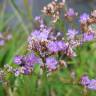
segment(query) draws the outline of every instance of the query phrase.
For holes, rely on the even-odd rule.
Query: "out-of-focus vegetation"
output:
[[[75,72],[76,80],[74,81],[78,81],[83,74],[88,74],[91,78],[95,78],[96,76],[96,45],[95,40],[93,44],[93,42],[87,43],[77,49],[77,57],[73,59],[73,61],[68,63],[68,69],[64,68],[63,68],[59,71],[54,72],[54,73],[45,80],[42,76],[40,78],[38,70],[38,66],[37,65],[35,70],[36,74],[33,73],[31,76],[24,76],[18,77],[10,76],[9,83],[4,85],[5,84],[0,83],[0,96],[83,96],[83,91],[84,93],[83,87],[78,84],[75,83],[77,82],[70,83],[66,83],[74,80],[71,78],[72,74],[74,75]],[[23,0],[23,7],[18,6],[18,4],[16,4],[15,0],[4,0],[0,6],[0,31],[3,32],[8,32],[12,34],[13,36],[12,40],[7,42],[7,44],[2,47],[0,47],[0,67],[3,67],[5,63],[6,64],[9,64],[14,66],[13,64],[13,60],[14,56],[18,54],[22,54],[26,53],[26,44],[27,38],[29,34],[32,30],[32,10],[36,10],[31,8],[31,3],[29,7],[29,3],[28,0]],[[95,96],[96,94],[96,92],[94,91],[88,91],[87,95],[85,96]],[[8,11],[8,5],[11,9],[11,11]]]

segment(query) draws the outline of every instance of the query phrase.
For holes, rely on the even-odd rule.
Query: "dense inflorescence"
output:
[[[54,0],[46,6],[45,5],[42,11],[43,13],[51,17],[52,17],[52,22],[54,23],[60,18],[61,10],[62,9],[64,8],[65,0],[61,0],[63,1],[58,3],[57,1],[59,0]]]
[[[66,66],[67,62],[66,59],[64,61],[64,56],[68,57],[67,58],[71,58],[71,59],[76,56],[76,52],[73,50],[78,46],[79,46],[85,42],[93,40],[95,36],[95,33],[91,31],[92,32],[85,32],[81,33],[77,30],[73,28],[69,28],[67,33],[66,34],[66,40],[62,34],[62,32],[55,32],[54,28],[50,26],[47,26],[44,21],[42,17],[38,16],[35,19],[36,24],[37,22],[38,27],[34,29],[28,38],[28,49],[29,53],[24,56],[16,56],[14,60],[14,63],[21,67],[17,68],[20,70],[13,71],[19,74],[31,74],[34,68],[35,63],[36,64],[39,64],[40,68],[42,68],[42,70],[47,70],[47,72],[51,72],[56,70],[60,68],[62,65],[65,66]],[[80,16],[80,21],[81,25],[83,21],[84,25],[90,17],[90,16],[85,13]],[[71,15],[70,16],[75,16],[77,15],[72,15],[74,12],[74,14],[76,13],[72,10],[74,9],[69,9],[68,12],[71,11],[71,10],[73,11]],[[58,55],[60,55],[60,59],[59,60]],[[79,35],[80,37],[78,40]],[[68,14],[70,13],[66,13]]]
[[[79,30],[76,29],[72,27],[68,28],[68,31],[66,32],[57,32],[54,28],[56,27],[54,27],[57,21],[63,18],[60,18],[62,10],[64,9],[65,1],[66,0],[62,0],[62,2],[58,2],[58,0],[53,0],[53,1],[43,8],[42,12],[46,15],[52,17],[50,22],[52,23],[52,26],[46,24],[42,17],[43,16],[36,16],[35,20],[34,21],[38,26],[35,28],[29,36],[27,41],[28,43],[28,49],[27,49],[29,52],[23,56],[24,55],[20,56],[18,55],[14,57],[14,62],[17,66],[18,67],[14,68],[8,65],[5,65],[5,69],[9,72],[10,72],[16,75],[14,76],[18,76],[21,74],[27,75],[32,74],[35,65],[38,64],[43,71],[50,72],[60,69],[62,66],[67,67],[67,64],[68,60],[73,58],[77,55],[75,51],[74,50],[79,46],[86,42],[88,42],[94,39],[96,34],[91,25],[96,23],[96,10],[91,13],[91,15],[90,15],[86,13],[81,14],[79,20],[80,26]],[[72,24],[73,20],[79,15],[77,12],[75,12],[73,8],[68,8],[66,11],[65,9],[64,18]],[[89,76],[83,76],[81,82],[81,84],[85,86],[90,89],[96,89],[96,80],[91,80],[87,77]],[[1,44],[5,43],[3,42],[5,41],[1,41]]]

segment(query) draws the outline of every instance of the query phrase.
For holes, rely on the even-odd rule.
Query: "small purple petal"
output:
[[[0,38],[3,38],[3,35],[1,31],[0,34]]]
[[[58,48],[59,51],[66,50],[67,46],[65,42],[61,41],[59,41],[57,42]]]
[[[90,78],[89,80],[88,76],[84,75],[86,76],[82,76],[81,81],[81,85],[86,86],[89,84],[90,84]]]
[[[93,40],[94,38],[94,33],[91,33],[87,34],[89,33],[84,33],[83,36],[83,40],[84,42]]]
[[[80,22],[82,23],[86,23],[89,18],[89,15],[87,13],[83,13],[80,17]]]
[[[91,79],[93,80],[90,80],[90,82],[88,86],[87,87],[92,90],[96,90],[96,80],[95,79]]]
[[[69,8],[66,14],[68,15],[66,16],[75,16],[75,12],[73,8]]]
[[[38,30],[36,30],[32,32],[31,35],[32,37],[31,38],[35,39],[39,39],[40,33],[40,31]]]
[[[6,41],[1,39],[0,42],[0,46],[4,46],[5,42]]]
[[[47,47],[50,52],[58,52],[58,46],[56,42],[52,42],[52,41],[48,43]]]
[[[14,63],[20,65],[22,62],[22,56],[15,56],[14,61]]]
[[[16,69],[15,74],[16,77],[20,75],[20,71],[18,69],[17,71]]]
[[[46,59],[46,63],[47,67],[51,72],[51,70],[55,70],[58,62],[57,61],[54,57],[49,57],[47,58]]]
[[[33,52],[29,54],[24,57],[23,60],[25,62],[25,66],[29,67],[27,66],[32,67],[33,67],[35,63],[36,64],[39,64],[40,62],[40,58],[39,58],[36,56],[35,55]]]
[[[23,72],[23,74],[27,75],[31,73],[31,68],[30,67],[28,68],[29,67],[24,67]]]
[[[68,29],[68,31],[67,35],[69,39],[74,39],[75,35],[79,32],[77,30],[73,29]]]
[[[37,21],[41,24],[45,23],[44,22],[43,20],[40,16],[36,16],[35,19],[35,21]]]

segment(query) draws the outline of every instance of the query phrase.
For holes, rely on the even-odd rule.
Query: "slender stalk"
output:
[[[44,70],[43,77],[43,81],[44,83],[43,82],[46,92],[46,96],[49,96],[49,90],[48,83],[47,70]]]
[[[43,88],[44,87],[46,92],[46,96],[49,96],[49,90],[48,83],[47,70],[45,63],[46,64],[45,58],[47,58],[45,57],[43,58],[42,59],[42,60],[44,64],[43,77],[43,81],[42,79],[43,84]]]
[[[83,92],[83,96],[88,96],[87,88],[85,87],[84,86]]]
[[[10,87],[7,83],[5,83],[3,84],[4,96],[13,96],[12,91]]]

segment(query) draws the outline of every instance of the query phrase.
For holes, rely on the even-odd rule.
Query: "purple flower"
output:
[[[14,63],[20,65],[22,62],[22,58],[24,57],[20,56],[15,56],[14,59]]]
[[[36,56],[35,55],[33,52],[29,54],[24,57],[23,60],[25,62],[25,66],[33,67],[34,64],[39,64],[40,63],[40,59]]]
[[[21,69],[22,71],[20,72],[26,75],[30,74],[32,72],[32,68],[30,67],[24,66],[26,67],[22,67]]]
[[[26,66],[33,67],[34,64],[39,64],[40,63],[40,59],[36,56],[35,55],[33,52],[24,56],[15,56],[14,61],[14,63],[19,65]]]
[[[31,70],[30,72],[27,68],[24,70],[24,74],[27,75],[31,73]]]
[[[33,40],[31,36],[28,38],[28,46],[29,50],[36,50],[40,51],[41,50],[41,46],[39,40],[37,39]]]
[[[58,49],[60,51],[68,49],[67,48],[67,46],[65,42],[63,41],[57,41]]]
[[[81,85],[85,86],[89,89],[94,90],[96,90],[96,80],[94,79],[90,80],[88,77],[88,76],[85,75],[85,77],[84,75],[81,79]]]
[[[88,86],[87,87],[92,90],[96,90],[96,80],[95,79],[91,79],[93,80],[90,80],[90,82]]]
[[[50,32],[50,28],[45,28],[45,30],[44,28],[40,34],[39,39],[42,40],[46,41],[48,38]]]
[[[57,62],[56,58],[52,57],[48,57],[47,59],[46,57],[46,63],[47,67],[49,70],[50,71],[55,70],[58,62]]]
[[[41,17],[40,16],[36,16],[34,20],[36,20],[36,21],[41,19]]]
[[[50,28],[44,28],[46,29],[42,29],[42,31],[38,30],[33,31],[31,34],[31,36],[29,36],[28,41],[29,42],[30,42],[34,39],[35,40],[43,41],[42,40],[46,41],[48,37],[50,30]]]
[[[15,71],[15,75],[16,77],[20,75],[20,72],[17,68]]]
[[[1,39],[0,42],[0,46],[4,46],[5,42],[5,40]]]
[[[52,41],[48,43],[47,47],[50,52],[58,52],[58,46],[57,42],[54,42]]]
[[[32,52],[33,53],[28,54],[24,56],[17,56],[14,58],[14,62],[19,65],[21,66],[17,69],[15,71],[14,69],[15,76],[18,76],[20,73],[25,74],[26,74],[26,75],[31,73],[33,69],[35,64],[41,64],[41,59],[38,57]]]
[[[81,85],[86,86],[88,86],[90,83],[90,78],[89,80],[88,76],[84,75],[83,77],[82,75],[81,81]]]
[[[77,30],[73,29],[68,29],[68,34],[67,32],[68,39],[74,39],[74,38],[78,32]]]
[[[37,21],[41,24],[45,23],[44,22],[43,20],[40,16],[36,16],[35,19],[35,21]]]
[[[6,38],[8,40],[12,39],[12,34],[8,34]]]
[[[1,31],[0,34],[0,38],[3,38],[3,35]]]
[[[44,29],[43,28],[46,26],[44,24],[40,24],[40,28]]]
[[[89,15],[87,13],[83,13],[80,17],[80,22],[82,23],[86,23],[89,18]]]
[[[29,42],[31,39],[35,39],[35,40],[39,39],[40,33],[40,31],[38,30],[36,30],[32,32],[30,37],[28,39]]]
[[[66,16],[75,16],[76,14],[73,8],[69,8],[66,14],[68,15]]]
[[[83,36],[83,40],[84,42],[93,40],[94,38],[94,33],[90,32],[92,33],[87,34],[89,33],[84,33]]]

